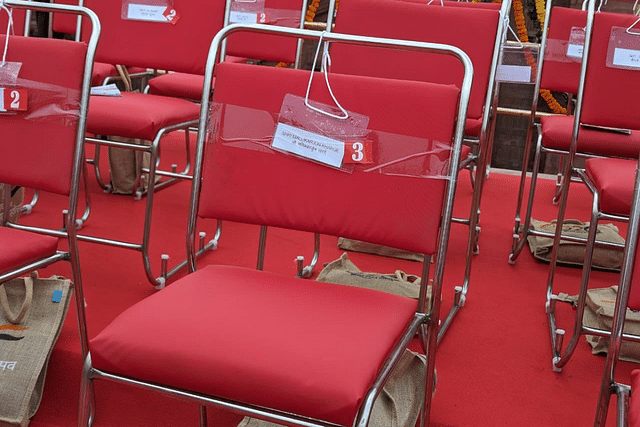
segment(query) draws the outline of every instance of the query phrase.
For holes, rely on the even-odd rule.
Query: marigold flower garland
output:
[[[528,42],[528,35],[526,27],[522,4],[521,0],[513,0],[513,6],[518,36],[521,42]],[[559,114],[567,114],[566,108],[560,105],[549,90],[545,89],[540,89],[539,93],[553,112]],[[536,10],[541,27],[544,27],[545,18],[546,18],[545,4],[544,0],[535,0],[536,6]],[[533,56],[527,52],[526,57],[527,61],[532,68],[534,71],[536,66]]]
[[[521,0],[513,0],[513,6],[517,33],[520,41],[524,43],[529,41],[524,14],[523,7]],[[567,114],[567,109],[560,105],[549,90],[545,89],[540,89],[540,95],[545,101],[549,107],[554,113],[561,114]],[[536,11],[541,27],[544,27],[546,16],[545,0],[535,0]],[[534,71],[535,70],[536,64],[534,59],[527,51],[526,55],[527,61]],[[501,3],[501,0],[492,0],[493,3]],[[478,3],[483,0],[472,0],[473,3]]]

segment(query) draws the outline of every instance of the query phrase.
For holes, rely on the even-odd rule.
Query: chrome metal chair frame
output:
[[[398,359],[404,347],[418,332],[427,355],[427,366],[425,400],[421,425],[429,425],[434,375],[434,367],[439,325],[440,298],[436,297],[441,292],[445,263],[443,257],[437,257],[435,266],[431,300],[427,306],[427,280],[423,281],[417,311],[413,320],[390,354],[378,376],[369,390],[353,425],[361,427],[367,426],[374,402]],[[305,418],[275,410],[247,405],[223,399],[147,383],[97,370],[91,366],[91,354],[87,354],[84,363],[78,426],[89,426],[93,420],[95,405],[93,398],[93,379],[103,379],[156,391],[201,405],[200,416],[200,425],[205,426],[207,421],[206,406],[212,406],[282,424],[312,427],[336,427],[333,423]],[[191,194],[191,208],[187,237],[187,248],[190,273],[196,270],[196,214],[201,182],[202,160],[206,139],[205,125],[208,121],[210,96],[212,90],[211,79],[222,41],[231,34],[238,31],[253,31],[261,33],[274,33],[306,39],[319,39],[318,33],[314,31],[266,26],[233,24],[219,32],[213,40],[207,61],[201,111],[193,186]],[[444,45],[352,36],[334,33],[323,35],[325,41],[355,44],[373,44],[386,47],[444,53],[457,57],[464,65],[465,73],[458,113],[451,164],[458,165],[473,68],[468,57],[459,49]],[[442,214],[442,222],[437,253],[446,253],[457,179],[457,173],[451,173],[444,202],[445,208]],[[430,258],[426,257],[423,267],[423,276],[428,278],[430,270]],[[261,244],[260,251],[265,249]]]

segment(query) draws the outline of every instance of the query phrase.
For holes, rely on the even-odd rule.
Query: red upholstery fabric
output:
[[[467,7],[438,7],[395,0],[351,0],[341,5],[336,20],[335,31],[341,33],[443,43],[455,45],[467,53],[471,59],[474,69],[473,85],[468,113],[469,118],[480,118],[483,112],[497,29],[500,17],[499,11]],[[379,77],[395,78],[461,85],[463,72],[462,67],[455,58],[383,49],[358,47],[342,44],[331,48],[332,70],[338,73],[368,75]]]
[[[631,372],[631,395],[629,401],[629,427],[640,427],[640,393],[637,391],[640,390],[640,370],[635,370]]]
[[[115,135],[123,137],[153,140],[160,129],[167,126],[197,120],[199,116],[199,106],[187,100],[136,93],[123,93],[121,97],[92,96],[91,98],[87,123],[87,132],[99,135]]]
[[[58,32],[68,34],[76,34],[77,19],[77,15],[59,13],[55,14],[51,17],[51,28],[54,32]],[[80,1],[76,0],[54,0],[53,3],[68,5],[78,5]]]
[[[633,131],[631,135],[627,135],[593,129],[581,128],[578,135],[578,143],[577,148],[578,152],[583,153],[631,158],[637,158],[640,151],[640,131]],[[570,116],[544,116],[541,120],[543,139],[542,143],[544,147],[555,149],[568,151],[571,141],[574,119]]]
[[[481,2],[477,3],[469,2],[463,2],[452,0],[442,0],[442,5],[446,7],[461,7],[480,8],[494,10],[500,10],[502,4],[498,3],[487,3]],[[441,6],[441,2],[438,0],[430,1],[432,0],[402,0],[405,1],[410,1],[418,3],[429,4],[435,6]]]
[[[470,137],[479,137],[482,127],[482,118],[476,118],[478,119],[471,118],[467,118],[465,125],[465,136]]]
[[[92,82],[92,86],[98,86],[103,84],[104,80],[108,77],[113,76],[117,76],[118,72],[115,65],[99,62],[95,62],[93,67]]]
[[[227,40],[226,54],[235,56],[268,61],[294,63],[296,58],[297,38],[270,36],[262,34],[243,32],[231,35]],[[299,28],[303,2],[299,0],[265,0],[264,7],[269,19],[268,24],[289,27]]]
[[[204,81],[204,76],[184,73],[170,73],[155,77],[149,80],[149,93],[159,95],[186,99],[200,102],[202,96],[202,92]]]
[[[150,94],[169,96],[201,102],[204,79],[202,75],[198,75],[182,73],[167,73],[153,78],[148,81],[149,91]],[[237,63],[247,63],[247,58],[231,56],[227,56],[225,61]]]
[[[613,158],[595,158],[587,160],[585,168],[588,175],[594,183],[600,194],[600,210],[605,213],[626,216],[630,215],[637,165],[637,161]]]
[[[545,59],[543,66],[541,80],[541,88],[547,89],[553,91],[565,92],[573,94],[577,94],[579,84],[581,63],[576,61],[557,61]],[[556,41],[568,42],[571,32],[572,27],[577,27],[584,28],[586,24],[586,11],[561,7],[553,7],[550,18],[549,27],[548,39],[553,41],[548,42],[548,47]]]
[[[180,16],[176,24],[149,22],[122,19],[123,1],[85,0],[84,5],[97,13],[102,25],[102,32],[95,60],[102,62],[157,69],[172,70],[196,74],[204,74],[204,67],[208,51],[213,38],[223,25],[225,3],[221,0],[173,0],[173,6]]]
[[[296,279],[239,267],[208,266],[182,279],[130,308],[117,318],[90,343],[93,364],[95,368],[131,377],[231,399],[298,413],[344,425],[351,425],[356,412],[379,367],[415,312],[416,302],[406,298],[366,289]]]
[[[96,62],[93,67],[92,82],[92,86],[98,86],[104,84],[104,81],[109,77],[113,77],[120,78],[120,76],[115,65],[98,62]],[[143,73],[147,70],[145,68],[137,67],[126,67],[129,74],[139,73]]]
[[[7,272],[28,264],[34,261],[50,256],[56,253],[58,242],[58,238],[51,236],[41,235],[0,226],[0,274]]]
[[[12,15],[14,30],[12,34],[19,35],[23,35],[25,26],[25,9],[12,9]],[[0,14],[0,33],[5,35],[8,21],[8,14],[3,10]]]
[[[608,13],[596,13],[594,19],[593,35],[585,84],[581,122],[604,126],[634,129],[639,129],[640,105],[637,98],[638,93],[635,89],[640,87],[640,73],[636,70],[629,70],[607,67],[606,60],[611,30],[614,26],[627,28],[635,22],[637,18],[633,15]]]
[[[28,90],[27,111],[8,114],[0,123],[0,133],[4,136],[0,145],[0,182],[64,194],[69,192],[76,133],[82,73],[86,52],[86,45],[62,40],[27,38],[11,35],[7,58],[8,61],[23,62],[17,87]],[[0,36],[0,43],[4,46],[4,36]]]
[[[463,160],[469,155],[471,151],[471,147],[467,145],[463,145],[461,149],[461,161]]]
[[[366,167],[347,173],[289,155],[278,155],[267,147],[251,150],[238,145],[215,144],[205,162],[199,216],[290,228],[358,239],[422,253],[433,253],[436,248],[445,183],[441,176],[447,174],[449,151],[441,153],[442,157],[429,157],[420,161],[423,167],[431,161],[445,162],[446,167],[439,168],[440,178],[420,178],[399,173],[395,175],[362,172]],[[396,150],[415,150],[418,143],[422,149],[430,151],[432,142],[438,141],[447,146],[451,142],[458,92],[455,87],[400,80],[389,80],[333,74],[330,79],[333,92],[345,108],[370,117],[369,129],[389,133],[377,135],[377,148],[380,158],[392,158]],[[271,115],[279,113],[284,95],[288,93],[304,97],[309,74],[305,71],[224,63],[218,65],[214,102],[246,107],[226,110],[225,115],[237,112],[238,129],[226,130],[226,120],[217,133],[223,139],[262,139],[272,137],[275,124]],[[321,82],[312,86],[310,99],[328,104],[332,102]],[[404,200],[420,207],[420,212],[400,208],[397,204]],[[401,137],[387,134],[409,135],[413,138],[408,142]],[[263,120],[262,128],[257,130],[258,120]],[[315,81],[322,82],[322,75],[318,74]],[[426,143],[413,137],[427,138]],[[242,123],[253,123],[251,128]]]

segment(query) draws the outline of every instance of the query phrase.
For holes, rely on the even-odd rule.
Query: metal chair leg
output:
[[[535,194],[535,190],[537,185],[538,172],[540,164],[542,144],[542,137],[540,132],[539,132],[534,159],[534,164],[531,179],[526,211],[524,220],[521,224],[520,213],[520,200],[519,202],[514,228],[512,246],[512,251],[509,257],[509,263],[514,264],[527,242],[527,238],[529,234],[531,226],[531,218]],[[521,176],[520,189],[520,193],[519,197],[523,197],[524,188],[526,177],[526,167],[523,167],[523,172]]]
[[[298,256],[296,259],[297,267],[297,272],[296,277],[301,278],[310,278],[317,263],[319,258],[320,246],[320,234],[314,234],[314,251],[311,263],[307,266],[303,268],[304,262],[304,256]]]

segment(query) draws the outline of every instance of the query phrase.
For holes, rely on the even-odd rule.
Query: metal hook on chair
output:
[[[608,2],[608,0],[600,0],[600,1],[597,12],[601,12],[601,7],[602,9],[603,4],[607,4]]]
[[[632,28],[637,24],[640,22],[640,16],[636,21],[625,30],[626,32],[627,33],[631,35],[640,35],[640,31],[632,31]]]
[[[328,50],[328,42],[322,43],[323,38],[326,32],[323,31],[320,36],[318,43],[318,45],[311,70],[310,76],[304,102],[306,107],[321,114],[323,114],[336,119],[343,120],[349,118],[349,114],[339,103],[333,93],[328,78],[328,68],[331,64],[331,61]],[[344,115],[337,115],[312,106],[309,102],[309,94],[319,53],[321,46],[323,46],[323,55],[321,65],[321,72],[324,73],[326,85],[330,95],[336,105]]]
[[[510,25],[510,21],[508,15],[504,17],[505,26],[509,31],[515,38],[515,40],[518,44],[518,48],[520,49],[524,49],[524,45],[517,34],[516,33]]]

